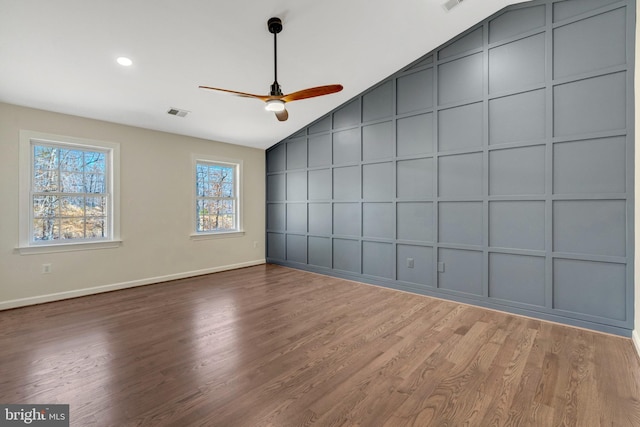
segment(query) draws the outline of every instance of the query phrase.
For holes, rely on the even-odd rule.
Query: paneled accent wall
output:
[[[625,335],[633,330],[633,55],[635,27],[635,3],[631,0],[546,0],[506,8],[267,151],[267,257],[270,262],[446,298]]]

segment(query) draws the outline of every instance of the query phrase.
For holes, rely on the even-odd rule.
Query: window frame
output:
[[[241,237],[245,234],[243,222],[243,209],[244,205],[243,200],[243,160],[225,158],[216,156],[197,154],[192,154],[191,175],[192,193],[191,209],[193,209],[190,238],[193,240],[203,240],[220,238]],[[235,168],[234,179],[234,188],[236,196],[235,220],[236,228],[233,230],[223,230],[197,231],[198,219],[197,204],[198,200],[197,187],[197,166],[201,163],[210,165],[231,166]]]
[[[19,168],[19,243],[17,249],[20,254],[31,254],[74,251],[92,249],[114,248],[120,246],[121,242],[120,235],[120,147],[117,143],[65,136],[25,130],[20,130]],[[38,145],[53,146],[60,148],[79,149],[86,151],[97,151],[106,153],[106,166],[105,177],[107,204],[106,220],[108,229],[107,237],[96,239],[75,239],[52,241],[35,241],[33,237],[33,204],[34,147]]]

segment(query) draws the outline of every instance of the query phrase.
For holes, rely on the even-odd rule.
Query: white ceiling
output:
[[[0,101],[25,106],[179,134],[266,149],[505,6],[526,0],[466,0],[448,13],[442,7],[444,0],[140,0],[0,0]],[[267,30],[266,21],[273,16],[281,17],[285,29],[278,35],[278,79],[285,94],[319,85],[339,83],[345,86],[339,94],[288,103],[289,121],[279,123],[273,114],[265,111],[260,101],[199,89],[198,84],[266,95],[273,80],[273,37]],[[166,113],[171,106],[192,111],[186,118],[179,118]],[[135,63],[126,69],[115,62],[117,56],[129,56]]]

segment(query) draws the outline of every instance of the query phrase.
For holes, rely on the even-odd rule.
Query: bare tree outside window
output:
[[[237,230],[237,198],[236,165],[210,163],[198,161],[196,165],[196,232],[220,232]]]
[[[33,221],[32,230],[32,241],[37,242],[96,239],[108,238],[108,197],[106,171],[108,153],[73,147],[64,147],[35,143],[33,147],[32,204]]]

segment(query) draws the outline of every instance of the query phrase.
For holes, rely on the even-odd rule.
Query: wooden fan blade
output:
[[[278,120],[281,121],[286,121],[288,118],[288,113],[286,109],[283,110],[278,112],[275,112],[275,114]]]
[[[333,85],[329,85],[317,87],[306,89],[282,96],[281,98],[284,102],[288,102],[310,98],[315,97],[326,95],[338,92],[342,90],[344,86],[337,84]]]
[[[206,86],[199,86],[199,88],[220,91],[225,92],[233,94],[244,97],[254,98],[259,100],[266,101],[272,98],[271,96],[265,95],[259,95],[247,93],[236,91],[218,88]]]

